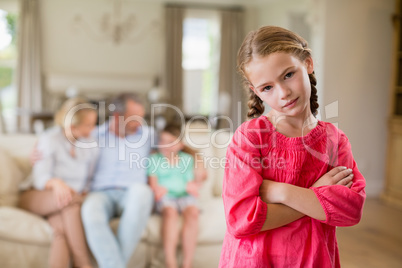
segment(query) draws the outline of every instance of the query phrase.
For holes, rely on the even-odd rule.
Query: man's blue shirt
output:
[[[147,183],[147,171],[149,156],[151,150],[151,146],[156,146],[156,134],[153,127],[145,126],[140,126],[135,133],[124,137],[120,137],[109,131],[109,121],[94,130],[93,136],[98,141],[98,145],[100,150],[98,162],[92,183],[91,190],[98,190],[114,188],[127,188],[133,183]]]

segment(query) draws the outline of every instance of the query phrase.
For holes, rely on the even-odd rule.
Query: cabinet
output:
[[[396,11],[392,19],[393,20],[394,30],[393,59],[391,91],[391,103],[388,124],[388,143],[386,165],[386,179],[385,188],[382,196],[383,200],[391,204],[402,208],[402,11],[401,0],[396,0]]]

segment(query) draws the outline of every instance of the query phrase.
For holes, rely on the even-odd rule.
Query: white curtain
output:
[[[244,17],[244,12],[241,10],[221,10],[221,40],[219,82],[219,95],[221,100],[218,101],[230,98],[230,105],[228,105],[229,109],[224,115],[229,116],[233,123],[233,127],[236,128],[244,121],[247,111],[245,107],[246,102],[244,89],[242,87],[240,78],[236,70],[236,66],[237,54],[244,37],[243,23]]]
[[[21,0],[21,7],[19,25],[18,23],[19,31],[18,41],[19,56],[17,71],[18,104],[19,108],[19,131],[24,132],[30,132],[30,113],[35,112],[40,112],[42,109],[42,94],[41,71],[41,36],[39,14],[39,0]]]
[[[2,112],[3,108],[2,106],[1,99],[0,100],[0,134],[5,133],[6,131],[4,119]]]

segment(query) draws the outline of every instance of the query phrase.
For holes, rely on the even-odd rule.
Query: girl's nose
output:
[[[278,87],[280,94],[281,99],[287,99],[287,98],[291,93],[290,87],[289,89],[286,85],[280,84],[279,83]]]

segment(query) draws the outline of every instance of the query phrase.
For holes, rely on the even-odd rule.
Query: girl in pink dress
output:
[[[306,41],[296,34],[283,28],[267,26],[249,33],[243,42],[238,55],[238,68],[250,92],[249,109],[248,115],[255,118],[242,124],[236,131],[227,152],[227,160],[223,185],[223,197],[227,226],[219,267],[251,267],[255,268],[308,267],[324,268],[329,267],[340,267],[340,263],[335,232],[337,226],[351,226],[360,222],[365,196],[365,181],[354,160],[348,139],[344,133],[333,125],[316,119],[318,105],[316,83],[313,60]],[[265,102],[272,109],[263,116]]]

